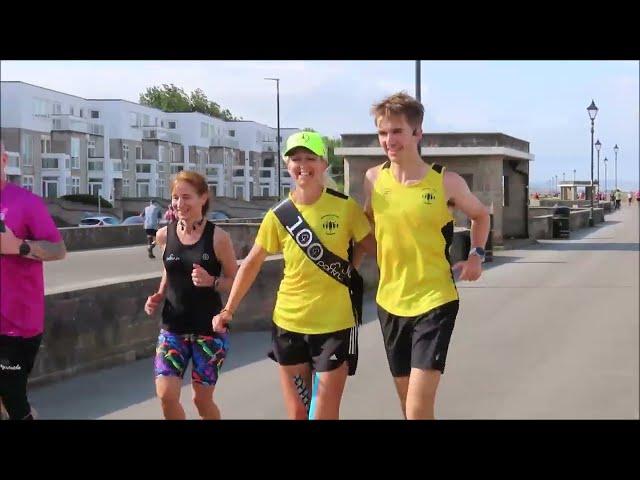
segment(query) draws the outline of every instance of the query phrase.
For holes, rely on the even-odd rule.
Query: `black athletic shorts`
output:
[[[27,385],[28,377],[33,368],[42,337],[41,334],[28,338],[0,335],[0,395],[5,408],[11,419],[23,419],[30,415],[31,407],[27,399]]]
[[[460,302],[456,300],[440,306],[420,315],[411,317],[402,317],[391,314],[378,305],[378,315],[380,322],[390,370],[393,377],[400,377],[409,376],[412,367],[425,370],[433,369],[444,373],[447,353]]]
[[[157,232],[157,230],[155,229],[145,229],[146,233],[147,236],[151,236],[155,237]]]
[[[352,362],[355,357],[350,352],[350,343],[353,344],[353,328],[346,329],[328,333],[318,334],[305,334],[288,331],[272,323],[272,349],[268,356],[281,365],[288,366],[305,363],[311,364],[312,369],[318,372],[324,372],[331,371],[341,366],[345,361]]]

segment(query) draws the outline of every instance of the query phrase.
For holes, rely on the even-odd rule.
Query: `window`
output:
[[[62,105],[58,102],[54,102],[53,105],[53,114],[59,115],[62,111]]]
[[[122,159],[125,160],[129,160],[129,146],[125,144],[123,144],[122,147]]]
[[[90,115],[92,119],[96,119],[100,118],[100,112],[95,110],[91,110],[90,113]]]
[[[178,173],[184,169],[185,168],[181,165],[171,165],[171,174],[175,174]]]
[[[42,138],[41,136],[41,153],[45,154],[46,153],[50,153],[51,151],[51,139],[48,137],[43,136]]]
[[[231,137],[235,137],[235,130],[229,130],[229,136]]]
[[[31,135],[26,135],[26,134],[22,136],[23,146],[22,144],[23,158],[23,166],[33,166],[33,155],[32,142]]]
[[[88,170],[91,171],[102,171],[103,169],[103,162],[101,161],[88,161]]]
[[[123,191],[122,195],[125,197],[129,197],[130,195],[130,190],[129,179],[125,178],[123,180]]]
[[[236,199],[240,199],[244,198],[244,186],[242,185],[234,185],[234,196]]]
[[[145,114],[143,116],[143,126],[150,126],[150,119],[149,115]]]
[[[57,169],[58,167],[58,158],[52,157],[54,158],[42,158],[42,168],[45,169]]]
[[[136,173],[151,173],[151,165],[149,164],[136,164]]]
[[[243,170],[245,169],[234,169],[233,172],[233,176],[244,176],[245,171]]]
[[[129,171],[130,163],[130,161],[128,160],[124,160],[123,159],[122,164],[123,171]]]
[[[208,186],[209,193],[210,197],[216,197],[217,195],[217,184],[213,183],[209,183]]]
[[[120,160],[114,160],[116,159],[112,160],[112,170],[115,172],[122,172],[122,161]]]
[[[161,197],[161,198],[165,198],[164,193],[165,184],[165,180],[161,178],[159,179],[158,179],[156,184],[157,188],[157,195]]]
[[[469,189],[473,192],[473,174],[461,174],[461,176],[465,181],[466,182]]]
[[[36,98],[33,103],[34,113],[35,116],[45,116],[45,117],[49,115],[49,102],[43,99],[40,99]]]
[[[177,127],[176,121],[168,121],[167,126],[168,124],[168,129],[176,129]]]
[[[204,163],[206,164],[210,163],[210,156],[208,151],[204,151],[203,153],[204,159]]]
[[[80,167],[79,157],[80,149],[80,138],[71,138],[70,149],[70,154],[72,161],[71,167],[74,169],[79,169]]]
[[[137,196],[140,197],[148,197],[149,195],[149,182],[137,182],[136,186],[137,188]]]
[[[71,177],[72,184],[71,193],[74,194],[79,194],[80,192],[80,177]]]
[[[83,118],[84,116],[84,110],[85,109],[81,108],[79,110],[79,117]]]
[[[201,123],[201,136],[202,138],[206,138],[209,136],[208,133],[208,124],[205,123]]]
[[[509,206],[509,184],[508,180],[510,178],[507,176],[503,176],[503,204],[504,208]]]
[[[134,112],[129,112],[129,125],[132,127],[136,127],[138,126],[138,122],[136,113]]]
[[[269,196],[269,186],[262,186],[261,189],[261,195],[264,196]]]
[[[136,160],[141,160],[142,158],[142,147],[140,146],[136,146],[136,152],[135,156]]]
[[[93,140],[88,140],[87,145],[87,156],[90,157],[95,157],[95,141]]]
[[[160,163],[158,163],[157,168],[157,172],[160,173],[164,173],[164,164]]]
[[[174,149],[172,148],[170,148],[170,162],[174,162],[175,160],[175,156]]]
[[[72,193],[72,178],[70,177],[66,177],[66,193],[68,194]]]
[[[22,176],[22,187],[23,187],[28,190],[28,191],[33,192],[33,188],[34,178],[33,176],[28,176],[24,175],[26,176]]]
[[[71,105],[69,109],[69,114],[73,116],[75,115],[75,109],[73,105]]]

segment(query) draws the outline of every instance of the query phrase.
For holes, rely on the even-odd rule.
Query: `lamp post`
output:
[[[590,205],[590,209],[589,226],[594,226],[593,209],[593,175],[594,165],[593,158],[594,142],[593,138],[594,134],[594,120],[598,112],[599,111],[592,98],[592,101],[590,105],[587,109],[591,123],[591,184]]]
[[[277,153],[276,157],[277,159],[276,163],[277,165],[276,169],[277,173],[277,180],[278,190],[277,197],[280,201],[281,195],[281,176],[280,165],[282,161],[281,156],[281,148],[280,144],[281,140],[280,131],[280,123],[279,100],[279,78],[265,78],[265,80],[275,81],[277,89]]]
[[[600,190],[600,183],[599,179],[600,167],[600,160],[599,155],[601,147],[601,143],[600,143],[599,139],[598,139],[595,144],[595,148],[597,152],[597,173],[598,193]]]
[[[605,201],[608,201],[607,185],[607,163],[608,161],[606,157],[604,158],[605,176],[605,195],[607,198],[605,198]]]
[[[614,169],[615,175],[615,188],[617,191],[618,186],[617,181],[617,156],[619,149],[619,148],[616,143],[614,147],[615,159]]]

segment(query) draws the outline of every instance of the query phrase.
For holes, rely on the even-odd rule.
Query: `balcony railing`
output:
[[[160,127],[143,127],[143,139],[156,139],[170,142],[175,143],[181,143],[181,135],[175,132],[169,131],[168,129]]]
[[[68,114],[52,114],[51,117],[53,120],[52,130],[56,131],[70,131],[101,136],[104,136],[104,129],[103,125],[91,122],[86,119]]]
[[[239,148],[239,143],[237,140],[233,140],[231,137],[214,135],[210,137],[210,146],[215,147]]]

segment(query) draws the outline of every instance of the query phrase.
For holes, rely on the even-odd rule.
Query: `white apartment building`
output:
[[[184,169],[197,171],[206,177],[211,193],[216,196],[249,199],[254,197],[277,196],[277,129],[251,121],[228,122],[196,112],[172,113],[120,99],[86,99],[18,81],[2,81],[0,85],[1,135],[9,155],[7,178],[44,197],[56,197],[73,193],[99,194],[111,200],[127,197],[159,197],[168,199],[171,176]],[[281,162],[281,191],[285,194],[291,189],[291,180]],[[289,136],[299,130],[291,128],[281,128],[281,147]]]

